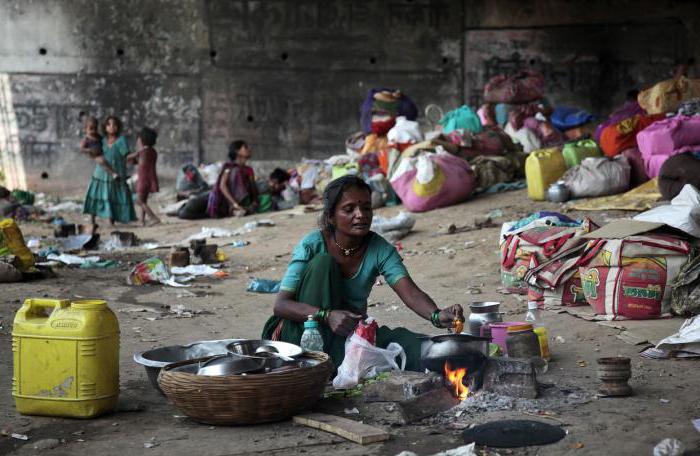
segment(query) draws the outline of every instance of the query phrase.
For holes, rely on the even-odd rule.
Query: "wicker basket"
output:
[[[172,372],[173,368],[202,361],[210,358],[190,360],[172,364],[163,368],[158,379],[161,389],[177,408],[191,418],[202,423],[220,425],[242,425],[284,420],[311,406],[321,397],[326,383],[333,370],[333,366],[328,355],[321,352],[309,352],[306,356],[320,361],[318,365],[285,371],[260,374],[221,376],[200,376],[195,374],[182,372]]]

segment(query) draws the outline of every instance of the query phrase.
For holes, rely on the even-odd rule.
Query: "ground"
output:
[[[299,454],[394,455],[406,449],[424,456],[461,445],[460,430],[472,424],[503,418],[531,418],[565,426],[568,436],[554,445],[498,451],[502,454],[527,455],[635,455],[650,454],[657,443],[667,437],[680,439],[689,450],[700,448],[700,435],[692,426],[691,419],[700,417],[698,386],[700,374],[695,361],[662,361],[640,358],[640,348],[616,337],[621,331],[561,313],[545,312],[553,357],[548,370],[539,380],[558,392],[559,399],[509,410],[471,408],[462,414],[446,415],[414,425],[388,427],[393,439],[386,443],[360,446],[324,432],[296,426],[290,422],[248,427],[211,427],[188,420],[149,384],[144,370],[131,359],[134,353],[158,346],[221,338],[258,338],[263,324],[270,314],[274,295],[246,293],[245,289],[249,277],[280,279],[293,246],[307,231],[314,229],[318,214],[295,211],[270,215],[276,226],[257,229],[240,237],[252,243],[242,248],[223,246],[231,276],[222,280],[200,279],[189,291],[197,296],[184,297],[179,289],[153,285],[129,286],[125,280],[132,265],[154,253],[164,258],[169,250],[101,256],[120,260],[117,269],[56,269],[57,278],[27,283],[3,284],[0,302],[0,429],[30,436],[27,441],[0,436],[0,454],[29,454],[40,451],[55,455],[122,454],[172,455],[197,453],[210,455]],[[121,329],[120,379],[122,390],[118,412],[89,421],[25,416],[16,413],[11,395],[11,329],[15,311],[28,297],[102,298],[117,313]],[[525,315],[526,303],[514,296],[499,294],[498,227],[450,235],[438,234],[440,224],[464,225],[496,209],[497,223],[523,216],[537,209],[559,209],[550,203],[531,203],[523,191],[479,197],[460,205],[417,215],[415,231],[401,242],[406,265],[414,279],[440,306],[486,300],[502,301],[509,320]],[[596,357],[618,355],[632,357],[634,397],[596,400]],[[404,307],[386,284],[373,288],[369,312],[381,323],[432,334],[439,331]],[[229,219],[188,222],[165,217],[165,224],[155,227],[128,227],[144,240],[165,244],[179,242],[205,225],[233,229],[240,227],[245,220]],[[132,312],[138,306],[159,311],[162,305],[179,306],[212,312],[189,318],[169,318],[150,321],[155,312]],[[50,226],[26,222],[22,227],[26,237],[51,234]],[[42,439],[59,439],[58,446],[50,450],[35,450],[33,446]],[[591,218],[602,224],[620,214],[590,213]],[[376,212],[386,216],[395,215],[401,208],[386,208]],[[323,404],[343,414],[343,402]],[[371,415],[360,417],[371,424]],[[466,249],[467,240],[475,243]]]

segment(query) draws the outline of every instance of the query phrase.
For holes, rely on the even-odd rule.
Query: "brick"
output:
[[[535,399],[538,395],[538,391],[535,370],[531,360],[512,358],[489,358],[484,369],[484,374],[482,390],[508,396]]]
[[[364,388],[362,397],[365,402],[398,402],[415,398],[420,395],[438,388],[443,388],[443,380],[441,375],[434,373],[426,373],[403,371],[394,371],[386,380],[368,385]]]

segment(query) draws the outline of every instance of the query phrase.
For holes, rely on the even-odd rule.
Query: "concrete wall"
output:
[[[697,55],[699,8],[694,2],[622,1],[618,2],[443,0],[49,0],[0,0],[0,165],[19,185],[42,191],[82,191],[94,164],[76,152],[83,116],[116,114],[124,120],[129,141],[143,124],[159,129],[159,173],[167,179],[183,162],[223,160],[228,142],[241,137],[251,142],[256,159],[289,161],[344,152],[343,139],[358,128],[358,111],[366,90],[375,86],[397,87],[412,97],[421,108],[435,102],[447,110],[466,102],[477,105],[483,83],[494,73],[524,64],[545,72],[552,102],[580,105],[603,113],[619,101],[622,93],[631,86],[647,84],[667,76],[674,60]]]

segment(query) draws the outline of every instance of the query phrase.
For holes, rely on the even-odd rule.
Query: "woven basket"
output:
[[[207,358],[179,362],[164,367],[159,375],[158,382],[162,390],[175,406],[192,419],[202,423],[220,425],[237,425],[261,423],[284,420],[311,406],[321,397],[326,383],[333,370],[333,366],[328,355],[321,352],[309,352],[306,356],[320,361],[318,365],[285,371],[262,374],[219,376],[200,376],[195,374],[182,372],[172,372],[173,368],[206,360]]]

